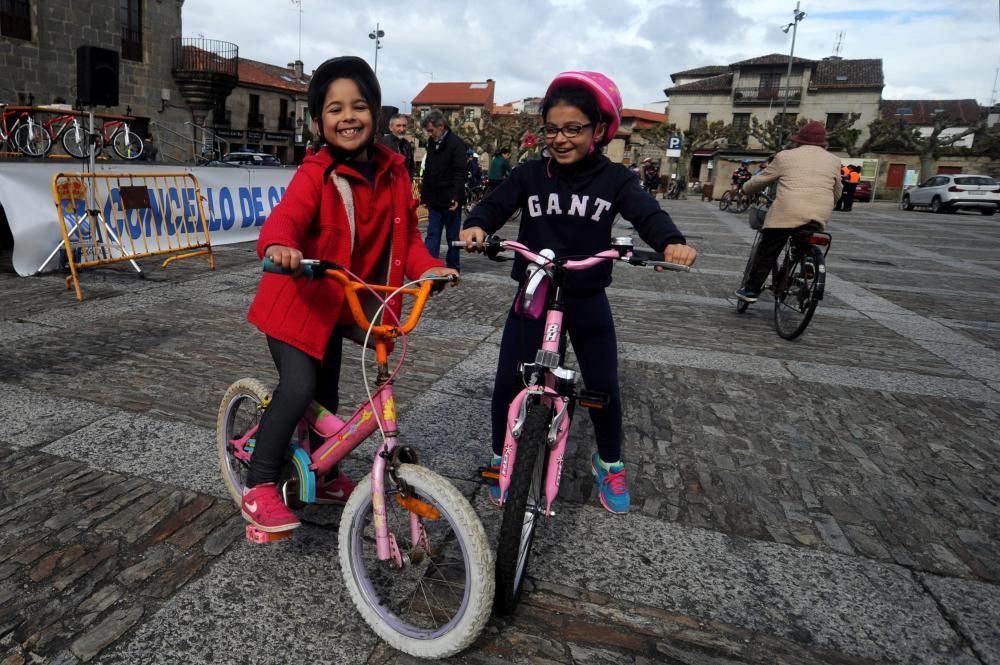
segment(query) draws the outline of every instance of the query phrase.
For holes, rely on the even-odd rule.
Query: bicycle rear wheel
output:
[[[227,390],[222,399],[217,417],[216,438],[216,448],[223,480],[230,495],[237,506],[241,505],[246,483],[249,466],[245,460],[236,457],[233,442],[241,439],[254,428],[259,426],[261,417],[271,397],[271,392],[257,379],[244,378],[233,383]]]
[[[731,192],[727,191],[720,197],[719,204],[719,208],[723,211],[727,210],[730,205],[732,201],[732,196]]]
[[[88,137],[88,133],[86,129],[78,124],[74,124],[65,130],[62,135],[61,140],[63,147],[68,154],[77,159],[85,159],[89,156]],[[95,151],[100,151],[99,143],[95,148]]]
[[[344,508],[339,531],[339,559],[345,583],[358,610],[375,633],[394,648],[419,658],[442,658],[459,652],[474,641],[489,618],[494,591],[492,551],[484,529],[471,505],[448,481],[424,467],[403,463],[396,474],[410,489],[415,499],[437,512],[437,517],[420,517],[421,537],[412,543],[410,525],[411,514],[398,500],[398,490],[387,491],[384,508],[386,522],[402,554],[403,564],[400,568],[392,561],[378,561],[376,551],[371,473],[360,481]]]
[[[51,148],[52,142],[52,138],[48,131],[43,125],[35,123],[23,124],[16,129],[14,136],[14,142],[19,151],[27,156],[34,157],[41,157],[47,154]]]
[[[817,281],[822,264],[822,256],[816,256],[817,252],[804,248],[800,251],[800,255],[793,258],[793,253],[789,244],[774,282],[774,296],[775,300],[774,319],[777,333],[784,339],[791,340],[802,334],[812,319],[818,303],[817,292]]]
[[[534,404],[528,409],[521,437],[518,443],[517,454],[504,508],[497,550],[496,577],[496,606],[499,613],[508,615],[513,613],[520,599],[535,532],[545,510],[544,491],[544,482],[549,450],[546,442],[551,410],[540,404]]]
[[[142,141],[138,134],[131,131],[126,132],[123,128],[114,133],[111,141],[114,152],[122,159],[131,160],[137,159],[142,154],[144,146]]]

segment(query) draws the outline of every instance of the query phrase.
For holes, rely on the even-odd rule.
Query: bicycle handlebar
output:
[[[652,250],[638,250],[630,247],[626,248],[612,247],[599,253],[579,258],[567,257],[553,260],[532,251],[519,242],[506,240],[492,235],[487,237],[481,247],[476,247],[474,251],[483,253],[492,260],[505,260],[498,254],[505,250],[513,251],[530,262],[539,264],[546,268],[559,267],[569,270],[578,270],[588,268],[606,260],[627,262],[631,265],[643,266],[681,272],[690,272],[690,266],[672,263],[664,260],[662,255]],[[454,247],[465,248],[467,244],[463,241],[453,241],[450,245]]]
[[[369,284],[351,279],[346,273],[344,267],[334,262],[312,259],[303,259],[300,263],[301,274],[310,279],[332,277],[344,288],[347,304],[358,325],[362,328],[372,330],[372,335],[379,339],[393,338],[411,332],[418,322],[427,299],[432,289],[443,287],[444,283],[457,281],[455,275],[426,277],[420,279],[421,285],[416,288],[402,288],[385,285]],[[407,318],[398,325],[388,324],[373,325],[368,318],[360,301],[359,291],[412,296],[416,299]],[[295,272],[276,264],[269,258],[265,257],[262,263],[264,272],[293,276]]]

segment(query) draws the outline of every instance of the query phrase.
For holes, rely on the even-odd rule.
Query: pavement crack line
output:
[[[931,599],[941,616],[954,632],[961,642],[982,665],[987,665],[992,661],[977,649],[971,637],[966,632],[959,621],[947,608],[925,581],[926,574],[921,571],[910,568],[910,573],[916,585],[923,590]]]

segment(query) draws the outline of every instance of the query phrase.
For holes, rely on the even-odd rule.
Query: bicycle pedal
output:
[[[580,406],[591,409],[603,410],[608,408],[610,404],[610,394],[585,389],[578,394],[578,402]]]
[[[276,532],[266,532],[261,530],[252,524],[247,524],[245,530],[246,539],[251,542],[257,544],[264,544],[288,538],[292,535],[292,530],[288,530]]]

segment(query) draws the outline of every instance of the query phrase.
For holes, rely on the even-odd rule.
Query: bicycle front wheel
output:
[[[719,203],[719,208],[723,211],[727,210],[730,205],[732,200],[732,196],[731,192],[726,191],[720,198]]]
[[[782,265],[775,280],[774,296],[775,300],[774,319],[777,333],[784,339],[791,340],[802,334],[810,322],[818,304],[817,291],[817,281],[822,260],[803,251],[803,255],[793,259],[790,251],[786,251]]]
[[[85,159],[89,156],[88,137],[88,133],[80,124],[69,126],[63,134],[61,140],[63,147],[68,154],[77,159]],[[95,145],[95,151],[99,151],[100,147]]]
[[[548,458],[548,447],[546,441],[551,410],[539,403],[529,407],[518,447],[510,485],[505,502],[497,552],[496,577],[496,604],[499,612],[508,615],[513,613],[520,599],[535,532],[545,510],[544,481]]]
[[[24,154],[31,157],[41,157],[47,154],[51,148],[52,140],[51,136],[44,126],[34,123],[29,124],[23,124],[16,129],[14,136],[14,142],[17,148]]]
[[[741,290],[747,286],[750,276],[751,268],[753,265],[756,253],[760,242],[761,236],[759,230],[756,234],[749,254],[740,285]],[[749,306],[748,302],[737,298],[736,303],[736,307],[737,313],[744,313]]]
[[[112,147],[114,151],[120,158],[128,160],[133,160],[140,157],[144,148],[143,143],[139,135],[131,131],[119,130],[112,136]]]
[[[216,446],[222,477],[228,491],[235,504],[240,507],[246,486],[247,475],[249,467],[246,461],[237,457],[234,443],[245,437],[251,430],[259,426],[261,417],[271,397],[271,392],[258,379],[244,378],[233,383],[227,390],[222,399],[217,417]]]
[[[426,509],[422,518],[411,512],[398,500],[398,491],[387,491],[384,508],[386,523],[402,554],[403,563],[400,568],[392,561],[378,561],[376,550],[371,473],[360,481],[345,506],[339,528],[339,559],[346,586],[357,609],[374,632],[394,648],[419,658],[443,658],[465,649],[475,640],[489,618],[494,591],[492,551],[484,529],[471,505],[457,489],[442,477],[423,467],[403,463],[396,474],[412,490],[412,497]],[[417,520],[418,542],[412,541],[411,518]]]

